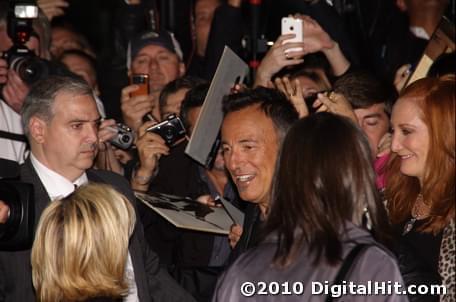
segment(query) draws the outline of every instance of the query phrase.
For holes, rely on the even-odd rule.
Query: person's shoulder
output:
[[[256,246],[247,250],[247,251],[241,254],[233,263],[230,267],[230,270],[234,271],[235,274],[240,275],[245,274],[249,275],[253,273],[252,269],[254,268],[259,269],[266,268],[269,264],[273,262],[273,258],[276,247],[276,243],[273,241],[262,241]]]
[[[113,172],[105,170],[97,170],[91,169],[86,171],[88,177],[90,181],[108,182],[125,183],[129,184],[128,183],[127,179],[123,176]]]
[[[392,281],[398,281],[402,282],[402,279],[397,260],[394,254],[389,250],[385,247],[379,244],[375,243],[367,246],[361,254],[357,261],[358,263],[357,267],[361,275],[361,279],[367,279],[379,281],[391,280]]]
[[[86,171],[89,181],[94,182],[102,183],[111,185],[117,190],[128,198],[130,199],[133,197],[133,193],[129,183],[125,177],[116,173],[110,171],[102,170],[97,170],[91,169]]]

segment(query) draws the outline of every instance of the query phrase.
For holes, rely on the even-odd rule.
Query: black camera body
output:
[[[19,174],[19,164],[16,162],[0,158],[0,200],[9,207],[9,216],[6,223],[0,224],[0,251],[17,251],[31,248],[33,242],[35,219],[35,207],[33,185],[26,183],[20,181]]]
[[[179,117],[174,114],[167,116],[167,119],[159,123],[148,128],[146,131],[154,132],[161,136],[165,141],[168,146],[172,146],[178,141],[185,137],[186,133],[185,127]]]
[[[134,134],[132,131],[132,129],[125,125],[121,123],[117,123],[117,130],[118,132],[116,136],[110,140],[110,143],[115,146],[121,149],[125,150],[129,149],[132,145],[134,140]]]
[[[33,20],[38,18],[38,8],[35,2],[24,0],[17,0],[12,1],[8,12],[7,23],[7,33],[13,43],[12,47],[2,54],[2,58],[6,60],[10,69],[15,70],[23,81],[28,84],[31,84],[39,80],[48,76],[51,72],[52,67],[49,61],[44,60],[35,55],[34,52],[27,48],[26,44],[29,40],[33,32]]]
[[[27,49],[28,53],[22,48],[18,48],[13,46],[13,47],[3,54],[2,58],[6,60],[10,69],[16,71],[19,76],[24,82],[28,84],[32,84],[37,81],[48,76],[50,73],[50,69],[49,62],[42,59],[38,57],[32,52]]]

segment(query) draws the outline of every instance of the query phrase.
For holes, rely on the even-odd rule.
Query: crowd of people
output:
[[[130,0],[122,4],[127,7],[115,29],[114,56],[108,70],[130,79],[141,74],[145,83],[99,85],[117,76],[98,73],[101,59],[86,37],[69,24],[53,23],[52,19],[65,14],[66,1],[38,0],[38,16],[30,21],[32,34],[25,45],[39,59],[54,65],[48,74],[30,84],[4,54],[16,44],[9,35],[10,1],[0,1],[0,165],[4,171],[11,161],[20,165],[16,171],[1,174],[18,176],[14,179],[33,185],[34,241],[27,247],[0,251],[0,302],[21,301],[314,301],[456,301],[455,224],[455,76],[454,46],[439,57],[421,79],[407,83],[411,70],[442,17],[449,1],[397,0],[397,8],[407,20],[403,33],[408,46],[402,50],[400,42],[387,40],[375,63],[388,61],[383,70],[364,66],[331,0],[303,1],[307,10],[295,12],[291,17],[301,22],[302,42],[287,42],[294,34],[280,35],[251,72],[252,81],[235,86],[222,100],[223,118],[212,161],[204,166],[184,152],[196,126],[225,44],[242,57],[242,33],[248,21],[242,12],[243,0],[193,0],[194,53],[189,61],[173,31],[149,27],[144,1]],[[134,191],[148,194],[163,193],[190,199],[209,207],[217,207],[220,196],[244,213],[243,224],[233,223],[227,235],[178,228],[135,198]],[[149,128],[175,116],[186,130],[186,137],[171,143],[168,137]],[[401,288],[377,294],[346,290],[341,294],[333,289],[350,284],[361,287],[370,282]],[[0,196],[0,241],[4,225],[9,230],[15,211],[6,196]],[[133,143],[126,145],[113,142],[126,133]],[[315,284],[327,285],[329,291],[315,291]]]

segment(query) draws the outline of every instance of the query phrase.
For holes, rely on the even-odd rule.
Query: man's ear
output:
[[[46,122],[42,119],[38,117],[34,116],[30,118],[30,119],[28,127],[29,127],[30,138],[34,140],[35,142],[39,144],[43,144],[45,142],[47,126]]]
[[[186,71],[185,64],[181,62],[179,64],[179,77],[183,77]]]
[[[405,2],[405,0],[396,0],[396,5],[399,9],[402,12],[406,12],[407,10],[407,6]]]

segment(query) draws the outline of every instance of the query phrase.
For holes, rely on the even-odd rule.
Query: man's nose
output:
[[[86,140],[91,143],[99,141],[98,140],[98,125],[96,124],[91,124],[87,127],[86,132]]]
[[[152,71],[150,70],[154,70],[158,69],[159,65],[157,60],[155,58],[151,58],[149,64],[149,70]]]
[[[232,173],[238,169],[240,168],[242,161],[242,157],[239,151],[235,150],[233,150],[226,156],[224,156],[225,164],[228,170]]]

